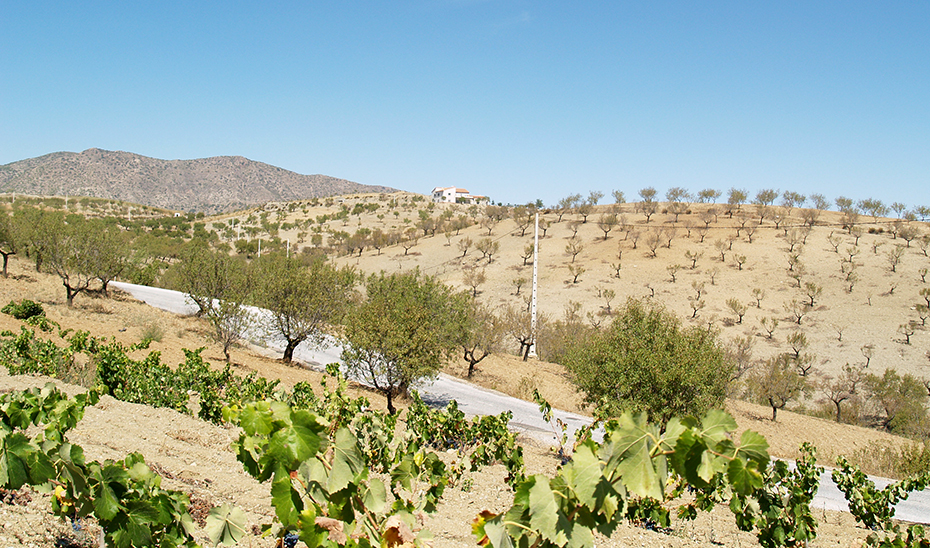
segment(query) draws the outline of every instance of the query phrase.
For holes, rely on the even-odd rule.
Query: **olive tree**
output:
[[[734,366],[712,329],[701,327],[682,327],[679,319],[659,306],[630,298],[608,327],[591,331],[575,340],[565,354],[564,360],[574,382],[585,395],[585,401],[598,407],[602,413],[614,416],[626,411],[645,411],[654,421],[666,421],[672,416],[699,415],[722,404],[727,392],[727,386]]]
[[[366,283],[367,298],[347,315],[344,329],[345,349],[341,355],[350,375],[367,383],[386,397],[389,413],[395,413],[394,399],[405,394],[411,385],[418,380],[435,376],[461,342],[467,331],[466,296],[457,294],[434,278],[413,271],[387,275],[383,273],[369,277]]]

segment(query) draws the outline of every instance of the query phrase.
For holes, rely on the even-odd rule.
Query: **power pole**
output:
[[[528,353],[528,357],[537,358],[537,354],[536,350],[537,344],[537,299],[538,277],[538,248],[539,244],[538,223],[538,211],[535,216],[533,271],[532,287],[531,308],[531,330],[532,342]]]

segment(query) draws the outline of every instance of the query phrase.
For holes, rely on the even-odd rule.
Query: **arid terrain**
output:
[[[917,242],[912,242],[892,273],[887,252],[902,241],[888,235],[889,219],[860,218],[864,230],[854,259],[859,278],[849,293],[840,271],[840,257],[854,246],[854,236],[845,233],[838,214],[825,212],[810,234],[800,258],[805,267],[802,282],[811,281],[823,288],[813,308],[796,324],[784,304],[807,297],[787,274],[786,232],[766,223],[748,239],[744,229],[722,260],[714,242],[733,238],[739,223],[720,214],[699,243],[697,213],[682,215],[677,224],[667,215],[656,214],[649,223],[627,203],[619,207],[631,229],[646,232],[657,226],[674,233],[670,248],[656,247],[655,258],[641,237],[635,250],[630,237],[615,228],[605,241],[596,223],[602,205],[577,229],[584,248],[574,260],[586,269],[572,284],[565,249],[571,221],[581,218],[571,214],[550,226],[540,244],[540,311],[557,319],[576,301],[583,317],[590,311],[592,322],[607,321],[603,290],[615,290],[614,309],[629,296],[656,298],[687,321],[718,326],[724,339],[751,336],[756,359],[786,350],[786,334],[803,328],[821,374],[835,374],[844,363],[864,362],[862,346],[873,345],[869,369],[880,372],[887,366],[924,377],[930,340],[919,328],[906,345],[897,327],[915,316],[914,305],[920,302],[921,270],[930,263]],[[236,433],[166,410],[156,410],[105,398],[87,416],[70,438],[83,446],[89,459],[115,458],[139,450],[167,479],[168,486],[187,490],[201,507],[232,501],[247,511],[252,525],[271,521],[268,489],[247,477],[227,446]],[[44,304],[50,318],[64,325],[130,343],[157,332],[160,338],[152,346],[168,364],[183,360],[182,348],[207,347],[204,356],[214,364],[222,361],[222,350],[209,340],[205,327],[193,318],[175,317],[118,295],[110,299],[79,296],[72,310],[64,306],[64,293],[57,278],[37,272],[26,258],[13,256],[10,278],[0,280],[0,302],[31,298]],[[396,245],[336,259],[366,272],[418,268],[462,288],[463,267],[481,267],[488,278],[479,287],[479,298],[495,307],[524,306],[525,284],[518,297],[512,279],[532,276],[521,255],[533,231],[517,237],[513,220],[503,220],[490,229],[475,225],[447,237],[441,234],[421,238],[409,249]],[[742,429],[754,429],[767,437],[773,455],[792,458],[802,440],[816,443],[823,464],[840,454],[851,455],[869,471],[880,473],[886,468],[878,457],[911,442],[881,432],[783,411],[772,423],[769,409],[734,400],[727,404]],[[586,412],[580,397],[572,388],[561,365],[528,361],[503,353],[483,361],[473,381],[526,399],[535,387],[558,408]],[[503,470],[493,467],[476,475],[471,490],[452,489],[426,525],[436,536],[436,546],[474,546],[469,523],[481,509],[502,510],[512,497],[502,480]],[[412,194],[351,196],[328,206],[266,204],[264,211],[282,211],[285,223],[315,218],[356,203],[378,203],[381,207],[344,220],[316,222],[322,229],[352,232],[361,227],[395,230],[411,226],[426,202],[411,202]],[[727,509],[719,509],[692,523],[675,522],[669,534],[624,525],[604,546],[652,546],[755,545],[751,535],[737,532]],[[0,545],[54,546],[61,535],[83,539],[48,513],[48,498],[34,493],[12,497],[29,503],[1,505]],[[256,349],[238,348],[232,354],[238,370],[281,379],[284,385],[321,378],[318,373],[286,365]],[[847,514],[817,511],[821,534],[814,545],[856,545],[866,534]],[[557,463],[547,449],[526,440],[529,472],[551,472]],[[467,237],[475,241],[487,236],[501,245],[489,264],[472,248],[463,255],[456,242]],[[24,377],[11,378],[0,372],[0,388],[7,390],[43,384],[47,379]],[[277,234],[296,251],[308,244],[300,226]],[[688,298],[695,289],[702,282],[705,305],[693,320]],[[751,304],[740,324],[725,302],[733,297]],[[758,324],[762,317],[776,317],[780,322],[770,339]],[[2,314],[0,328],[18,331],[20,322]],[[436,206],[434,215],[446,208],[467,216],[467,206]],[[264,546],[270,541],[248,536],[241,545]],[[463,363],[450,363],[447,372],[463,375]],[[752,291],[758,287],[765,293],[757,309]],[[668,265],[682,264],[673,283]],[[684,252],[699,255],[693,270]],[[237,217],[242,221],[262,213],[257,209]],[[382,398],[369,394],[374,407],[384,406]],[[842,239],[836,253],[829,239]],[[731,257],[745,255],[741,268]],[[396,216],[387,205],[397,199]],[[804,405],[816,406],[816,393]],[[206,221],[227,222],[229,216]],[[554,222],[557,213],[542,216]]]
[[[251,206],[273,200],[293,200],[355,192],[381,192],[393,190],[385,187],[363,184],[324,175],[304,175],[239,156],[229,156],[182,160],[163,160],[123,151],[111,151],[93,148],[79,153],[57,152],[0,166],[0,192],[39,195],[86,196],[121,200],[127,202],[181,211],[215,213]]]

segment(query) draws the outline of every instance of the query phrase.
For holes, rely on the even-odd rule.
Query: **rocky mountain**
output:
[[[0,192],[36,195],[60,195],[102,197],[175,210],[215,213],[243,208],[271,201],[288,201],[343,194],[396,191],[389,187],[366,185],[323,175],[304,175],[239,156],[226,156],[187,160],[163,160],[121,151],[109,151],[93,148],[80,153],[57,152],[0,166]]]

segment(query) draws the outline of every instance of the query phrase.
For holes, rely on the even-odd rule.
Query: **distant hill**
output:
[[[108,198],[169,209],[215,213],[243,208],[271,201],[288,201],[327,196],[357,193],[392,192],[396,190],[389,187],[366,185],[323,175],[304,175],[239,156],[226,156],[187,160],[163,160],[121,151],[109,151],[93,148],[80,153],[57,152],[0,166],[0,192],[13,192],[34,195],[63,195]]]

